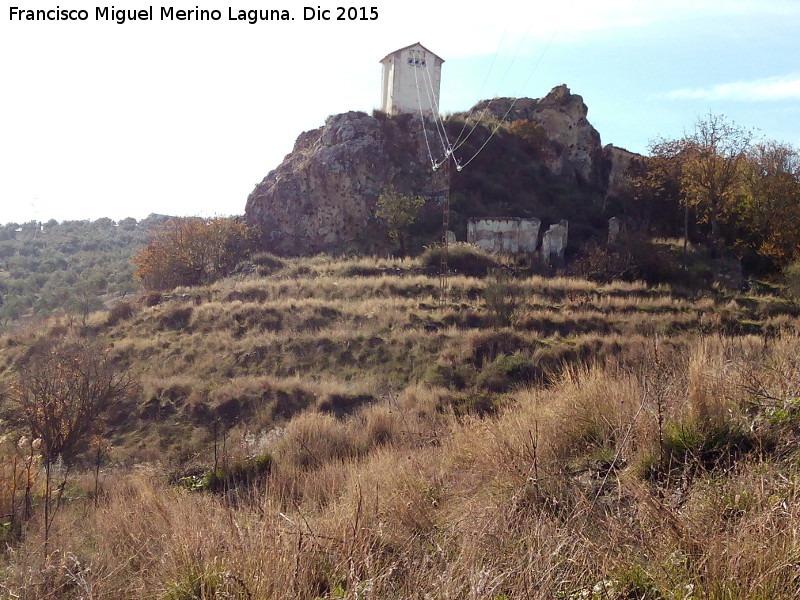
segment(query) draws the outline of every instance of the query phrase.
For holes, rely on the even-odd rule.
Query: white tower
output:
[[[442,59],[419,43],[399,49],[389,54],[380,61],[383,66],[382,77],[381,110],[387,114],[412,113],[422,111],[427,114],[438,114]]]

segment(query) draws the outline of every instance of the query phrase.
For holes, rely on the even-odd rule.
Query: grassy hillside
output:
[[[256,274],[142,299],[90,317],[77,331],[61,323],[4,338],[0,350],[0,377],[9,382],[21,357],[39,336],[76,336],[103,341],[114,362],[140,382],[139,393],[113,413],[97,496],[90,470],[74,479],[54,524],[45,560],[39,518],[28,521],[21,536],[10,531],[0,574],[0,587],[12,597],[37,598],[530,598],[663,599],[796,598],[800,592],[800,501],[797,484],[800,378],[798,308],[777,297],[693,293],[636,283],[598,284],[578,279],[486,274],[489,257],[473,257],[474,276],[453,275],[446,303],[438,300],[438,279],[422,259],[404,261],[311,259],[284,260],[257,258]]]
[[[163,218],[153,215],[140,221],[130,218],[115,222],[105,217],[94,221],[32,222],[23,224],[9,223],[0,227],[0,331],[21,322],[39,320],[52,316],[72,315],[81,318],[94,311],[111,305],[122,297],[135,293],[140,288],[134,280],[130,257],[145,244],[152,229]]]

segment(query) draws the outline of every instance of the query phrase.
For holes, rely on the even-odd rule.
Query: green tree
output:
[[[426,201],[420,196],[409,196],[392,189],[382,192],[377,201],[375,215],[387,228],[389,238],[399,244],[401,257],[406,255],[406,237],[408,229],[418,218],[420,210]]]

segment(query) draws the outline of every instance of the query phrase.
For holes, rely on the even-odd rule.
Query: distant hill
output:
[[[107,218],[58,222],[53,219],[44,223],[33,221],[24,224],[10,223],[0,226],[0,330],[24,320],[71,314],[83,317],[92,311],[108,307],[111,303],[136,291],[139,285],[134,280],[130,258],[146,241],[153,227],[167,217],[159,215],[151,215],[142,221],[127,217],[117,222]]]

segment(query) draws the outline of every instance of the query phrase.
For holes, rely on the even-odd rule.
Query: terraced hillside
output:
[[[113,412],[108,440],[112,447],[94,484],[90,470],[76,480],[52,530],[48,554],[41,569],[41,527],[34,518],[3,560],[0,589],[29,598],[493,598],[634,598],[663,599],[794,598],[800,591],[800,487],[797,483],[800,430],[800,337],[797,305],[774,296],[697,293],[635,283],[596,284],[584,280],[531,276],[477,257],[473,276],[452,275],[446,301],[440,302],[437,275],[417,261],[260,258],[253,274],[234,277],[208,287],[179,289],[94,315],[76,332],[61,324],[5,337],[0,352],[1,375],[9,381],[19,360],[39,336],[74,336],[103,341],[115,364],[139,381],[139,393]]]
[[[304,410],[316,409],[340,415],[415,385],[442,388],[443,402],[459,411],[494,411],[516,387],[550,383],[566,365],[610,359],[635,362],[654,347],[684,349],[698,335],[773,335],[783,329],[795,327],[800,309],[784,300],[769,296],[726,297],[720,294],[692,297],[666,287],[650,288],[641,283],[600,285],[576,279],[515,276],[503,268],[484,277],[451,276],[446,302],[440,303],[438,277],[414,261],[336,260],[322,257],[280,263],[272,275],[231,278],[206,288],[178,289],[164,296],[152,295],[136,304],[125,304],[109,315],[98,313],[83,334],[109,340],[116,358],[141,381],[141,394],[116,427],[115,446],[164,458],[164,449],[174,450],[173,459],[202,454],[208,422],[217,420],[225,427],[264,432]],[[185,436],[186,428],[205,433]],[[6,350],[5,368],[14,352]]]

